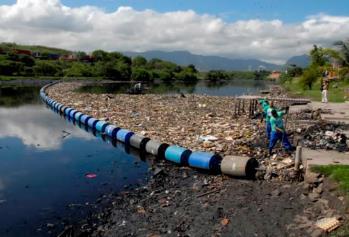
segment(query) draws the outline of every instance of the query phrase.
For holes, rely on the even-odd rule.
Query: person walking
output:
[[[328,103],[328,95],[329,83],[328,79],[325,79],[323,83],[324,83],[322,89],[322,102],[324,103]]]
[[[323,77],[321,81],[321,89],[322,99],[322,103],[328,103],[328,96],[329,82],[327,77],[328,75],[327,69],[323,74]]]
[[[286,112],[282,111],[277,112],[274,108],[271,112],[270,125],[271,123],[271,132],[269,144],[269,154],[271,155],[274,147],[279,140],[281,140],[283,146],[286,151],[292,151],[295,149],[290,143],[288,139],[287,133],[286,133],[283,122],[283,118],[282,118],[285,113]]]

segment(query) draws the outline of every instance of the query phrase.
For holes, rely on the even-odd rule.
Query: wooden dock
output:
[[[257,113],[261,112],[261,108],[258,101],[260,99],[266,99],[269,101],[273,101],[276,106],[280,108],[281,107],[283,107],[295,105],[303,105],[307,104],[311,102],[309,99],[301,98],[276,97],[269,97],[253,95],[242,95],[244,96],[239,96],[234,98],[234,116],[248,115],[249,119],[257,115]]]

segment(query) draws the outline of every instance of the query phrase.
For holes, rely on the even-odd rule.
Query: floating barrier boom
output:
[[[46,89],[51,86],[52,86],[58,82],[49,84],[40,89],[40,97],[50,108],[81,124],[84,124],[94,130],[105,134],[114,140],[118,140],[128,146],[130,146],[140,150],[141,152],[145,152],[153,155],[161,159],[165,159],[173,163],[214,172],[220,172],[227,175],[245,177],[254,177],[258,163],[254,158],[236,156],[223,158],[217,154],[206,152],[196,151],[194,152],[188,149],[179,146],[162,143],[134,133],[126,129],[121,128],[116,125],[112,125],[105,121],[99,120],[83,113],[73,108],[68,107],[55,101],[46,94]]]

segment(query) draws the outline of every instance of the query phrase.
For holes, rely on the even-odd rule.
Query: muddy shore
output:
[[[342,202],[337,193],[325,191],[322,177],[317,177],[314,183],[303,183],[301,173],[294,172],[292,155],[282,152],[281,148],[276,149],[276,156],[268,157],[264,134],[264,124],[257,119],[249,120],[245,117],[236,118],[233,114],[232,100],[228,97],[215,97],[192,95],[142,95],[138,96],[105,94],[98,95],[74,92],[81,85],[77,83],[62,83],[48,89],[49,96],[59,102],[99,119],[103,119],[151,138],[197,150],[216,152],[222,155],[242,155],[256,157],[267,171],[259,175],[256,180],[234,179],[220,175],[208,175],[200,171],[176,166],[163,161],[157,161],[152,168],[154,173],[148,184],[140,188],[113,195],[105,195],[104,203],[108,206],[103,212],[97,212],[77,225],[67,227],[60,236],[232,236],[321,236],[322,232],[313,225],[319,218],[337,215],[345,219],[344,215],[345,209],[331,208]],[[215,141],[204,141],[199,137],[208,135],[216,137]]]

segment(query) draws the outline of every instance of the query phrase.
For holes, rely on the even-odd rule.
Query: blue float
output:
[[[78,111],[74,109],[69,112],[69,117],[74,118],[76,117],[74,117],[75,113],[79,112]]]
[[[88,120],[92,118],[92,117],[85,114],[83,114],[80,118],[80,122],[86,125],[88,124]]]
[[[58,104],[57,109],[59,111],[60,111],[63,105],[62,104]]]
[[[202,169],[215,171],[219,170],[220,166],[219,168],[222,159],[220,156],[212,153],[202,152],[193,152],[189,157],[188,162],[190,167],[198,168]]]
[[[64,112],[66,116],[69,116],[70,111],[74,109],[71,109],[73,108],[67,107]]]
[[[64,114],[65,110],[67,107],[66,106],[62,106],[60,110],[61,113]]]
[[[126,129],[121,129],[117,132],[116,137],[117,135],[117,140],[118,140],[126,144],[129,144],[129,141],[132,135],[134,135],[134,133]]]
[[[77,112],[74,117],[75,120],[79,122],[80,122],[80,116],[81,116],[84,114],[80,112]]]
[[[115,139],[116,139],[116,135],[118,131],[119,129],[120,131],[120,128],[113,125],[109,125],[105,128],[105,132],[110,138]]]
[[[95,129],[95,127],[96,123],[100,120],[98,120],[94,118],[90,118],[87,122],[88,126],[93,129]]]
[[[172,162],[182,165],[188,165],[188,159],[192,152],[192,151],[189,150],[185,148],[178,146],[173,145],[175,146],[170,146],[166,149],[165,154],[165,159]]]
[[[98,121],[95,126],[97,131],[98,131],[102,133],[106,130],[104,129],[110,124],[105,121]]]

